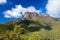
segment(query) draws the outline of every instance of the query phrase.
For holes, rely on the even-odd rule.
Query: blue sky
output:
[[[34,6],[36,9],[42,9],[42,7],[45,12],[45,8],[47,1],[48,0],[7,0],[7,3],[2,5],[0,5],[0,23],[3,23],[9,20],[12,20],[14,18],[5,18],[3,14],[3,12],[7,10],[12,10],[10,9],[15,7],[15,5],[19,5],[19,4],[23,6],[24,7]]]
[[[41,14],[43,13],[44,14],[48,13],[47,14],[53,17],[60,18],[60,0],[0,0],[0,24],[3,23],[4,23],[10,20],[14,20],[16,18],[20,18],[21,16],[21,11],[23,14],[27,11],[32,12],[42,13]],[[32,11],[32,9],[33,9],[33,10]]]

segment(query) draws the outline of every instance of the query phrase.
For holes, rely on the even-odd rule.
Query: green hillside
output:
[[[0,40],[60,40],[60,21],[55,19],[56,18],[53,18],[49,16],[35,16],[37,17],[27,18],[26,18],[22,20],[18,19],[6,22],[5,24],[0,24]]]

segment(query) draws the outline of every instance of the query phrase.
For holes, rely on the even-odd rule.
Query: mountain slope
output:
[[[51,17],[47,15],[48,16],[44,15],[38,15],[40,16],[33,14],[35,16],[30,17],[30,14],[28,17],[24,17],[24,19],[20,20],[21,19],[11,20],[13,21],[8,21],[8,22],[4,24],[0,24],[0,40],[59,40],[60,38],[60,21],[58,19]],[[32,14],[31,13],[31,15],[32,15]]]

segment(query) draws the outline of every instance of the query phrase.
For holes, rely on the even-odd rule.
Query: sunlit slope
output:
[[[49,40],[57,40],[60,39],[60,21],[54,18],[51,17],[50,16],[44,16],[44,15],[41,15],[41,16],[33,16],[31,19],[30,17],[26,18],[22,20],[21,19],[15,19],[15,20],[9,21],[4,24],[0,24],[0,37],[1,37],[1,39],[3,38],[5,40],[6,38],[8,38],[8,40],[11,39],[12,40],[15,39],[15,38],[19,40],[23,40],[24,39],[24,40],[40,40],[41,39],[41,40],[48,40],[49,39]],[[10,38],[10,37],[12,37]],[[19,36],[19,37],[18,36]],[[19,37],[20,37],[20,38]],[[11,39],[12,38],[12,39]]]

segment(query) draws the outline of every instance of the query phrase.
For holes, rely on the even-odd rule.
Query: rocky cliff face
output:
[[[37,16],[38,16],[38,14],[34,12],[25,12],[24,18],[31,18]]]
[[[27,18],[25,19],[29,18],[32,19],[30,18],[39,17],[48,17],[50,15],[44,14],[38,14],[35,12],[25,12],[24,18]]]

